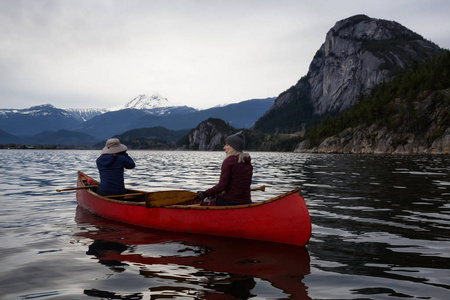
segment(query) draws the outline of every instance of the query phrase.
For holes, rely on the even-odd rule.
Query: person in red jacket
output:
[[[250,154],[242,152],[245,146],[245,140],[243,132],[241,131],[233,135],[227,137],[224,148],[226,155],[221,167],[221,171],[219,183],[211,188],[201,192],[199,192],[197,197],[202,201],[202,205],[208,205],[223,206],[247,204],[251,203],[251,192],[250,187],[252,180],[253,168],[251,162]],[[209,198],[209,201],[204,199]]]

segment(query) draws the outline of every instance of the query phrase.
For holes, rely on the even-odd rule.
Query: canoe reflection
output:
[[[77,206],[75,219],[80,231],[74,234],[74,238],[85,243],[84,238],[92,241],[86,254],[95,256],[99,262],[116,272],[123,272],[128,265],[139,266],[139,274],[146,278],[167,279],[197,285],[202,292],[203,299],[223,299],[227,295],[241,299],[246,299],[252,297],[252,290],[258,280],[268,281],[273,286],[294,299],[311,299],[307,296],[306,288],[302,282],[303,277],[310,273],[310,259],[306,247],[257,241],[161,231],[133,226],[116,222],[99,217]],[[175,285],[150,287],[150,291],[156,293],[163,290],[177,290]],[[92,297],[102,291],[84,291]],[[171,268],[176,270],[172,272]]]

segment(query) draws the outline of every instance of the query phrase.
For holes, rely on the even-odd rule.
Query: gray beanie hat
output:
[[[245,146],[245,140],[244,135],[242,131],[239,131],[239,132],[233,135],[228,136],[226,140],[226,143],[237,151],[242,152]]]

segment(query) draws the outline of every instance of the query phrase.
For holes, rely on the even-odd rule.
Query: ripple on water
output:
[[[253,201],[262,201],[301,186],[312,220],[312,236],[307,248],[309,255],[306,264],[295,266],[296,271],[305,268],[305,272],[282,273],[298,259],[296,253],[275,251],[259,260],[254,258],[262,251],[270,250],[270,246],[259,247],[239,260],[239,264],[226,264],[220,268],[206,269],[205,263],[220,262],[224,255],[214,256],[217,249],[205,246],[203,241],[185,245],[187,236],[172,238],[168,232],[147,234],[153,242],[131,243],[132,234],[142,234],[141,230],[118,229],[111,223],[75,221],[76,201],[74,192],[56,193],[55,189],[75,186],[78,169],[98,179],[95,161],[100,151],[61,150],[43,151],[10,150],[0,151],[2,179],[0,186],[0,254],[2,266],[0,284],[4,297],[11,299],[53,298],[83,299],[87,296],[109,298],[146,298],[163,296],[185,298],[231,295],[230,291],[219,290],[232,284],[239,285],[240,290],[257,298],[288,298],[291,287],[304,298],[319,299],[391,298],[444,299],[450,289],[450,237],[449,233],[450,157],[444,156],[321,155],[251,152],[254,171],[252,186],[266,185],[266,192],[252,192]],[[147,190],[182,189],[198,191],[211,187],[219,181],[223,152],[130,151],[130,155],[136,160],[137,169],[125,171],[126,180],[132,188]],[[96,239],[110,239],[114,235],[129,248],[118,256],[109,256],[109,263],[87,252]],[[294,281],[285,286],[260,275],[261,268],[251,269],[261,261],[281,267],[275,274]],[[229,268],[238,266],[243,271],[238,275]],[[286,263],[279,265],[287,255],[292,255]],[[196,259],[190,264],[180,262],[187,259]],[[197,259],[205,256],[212,259],[208,261]],[[239,256],[241,249],[232,253]]]

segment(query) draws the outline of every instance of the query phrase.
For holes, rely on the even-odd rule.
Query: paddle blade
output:
[[[180,204],[187,201],[192,201],[196,199],[197,193],[188,191],[178,190],[171,191],[165,191],[151,192],[147,193],[146,198],[146,207],[148,208],[157,207],[161,207]]]
[[[262,185],[262,186],[255,188],[251,188],[251,191],[265,191],[265,185]]]

